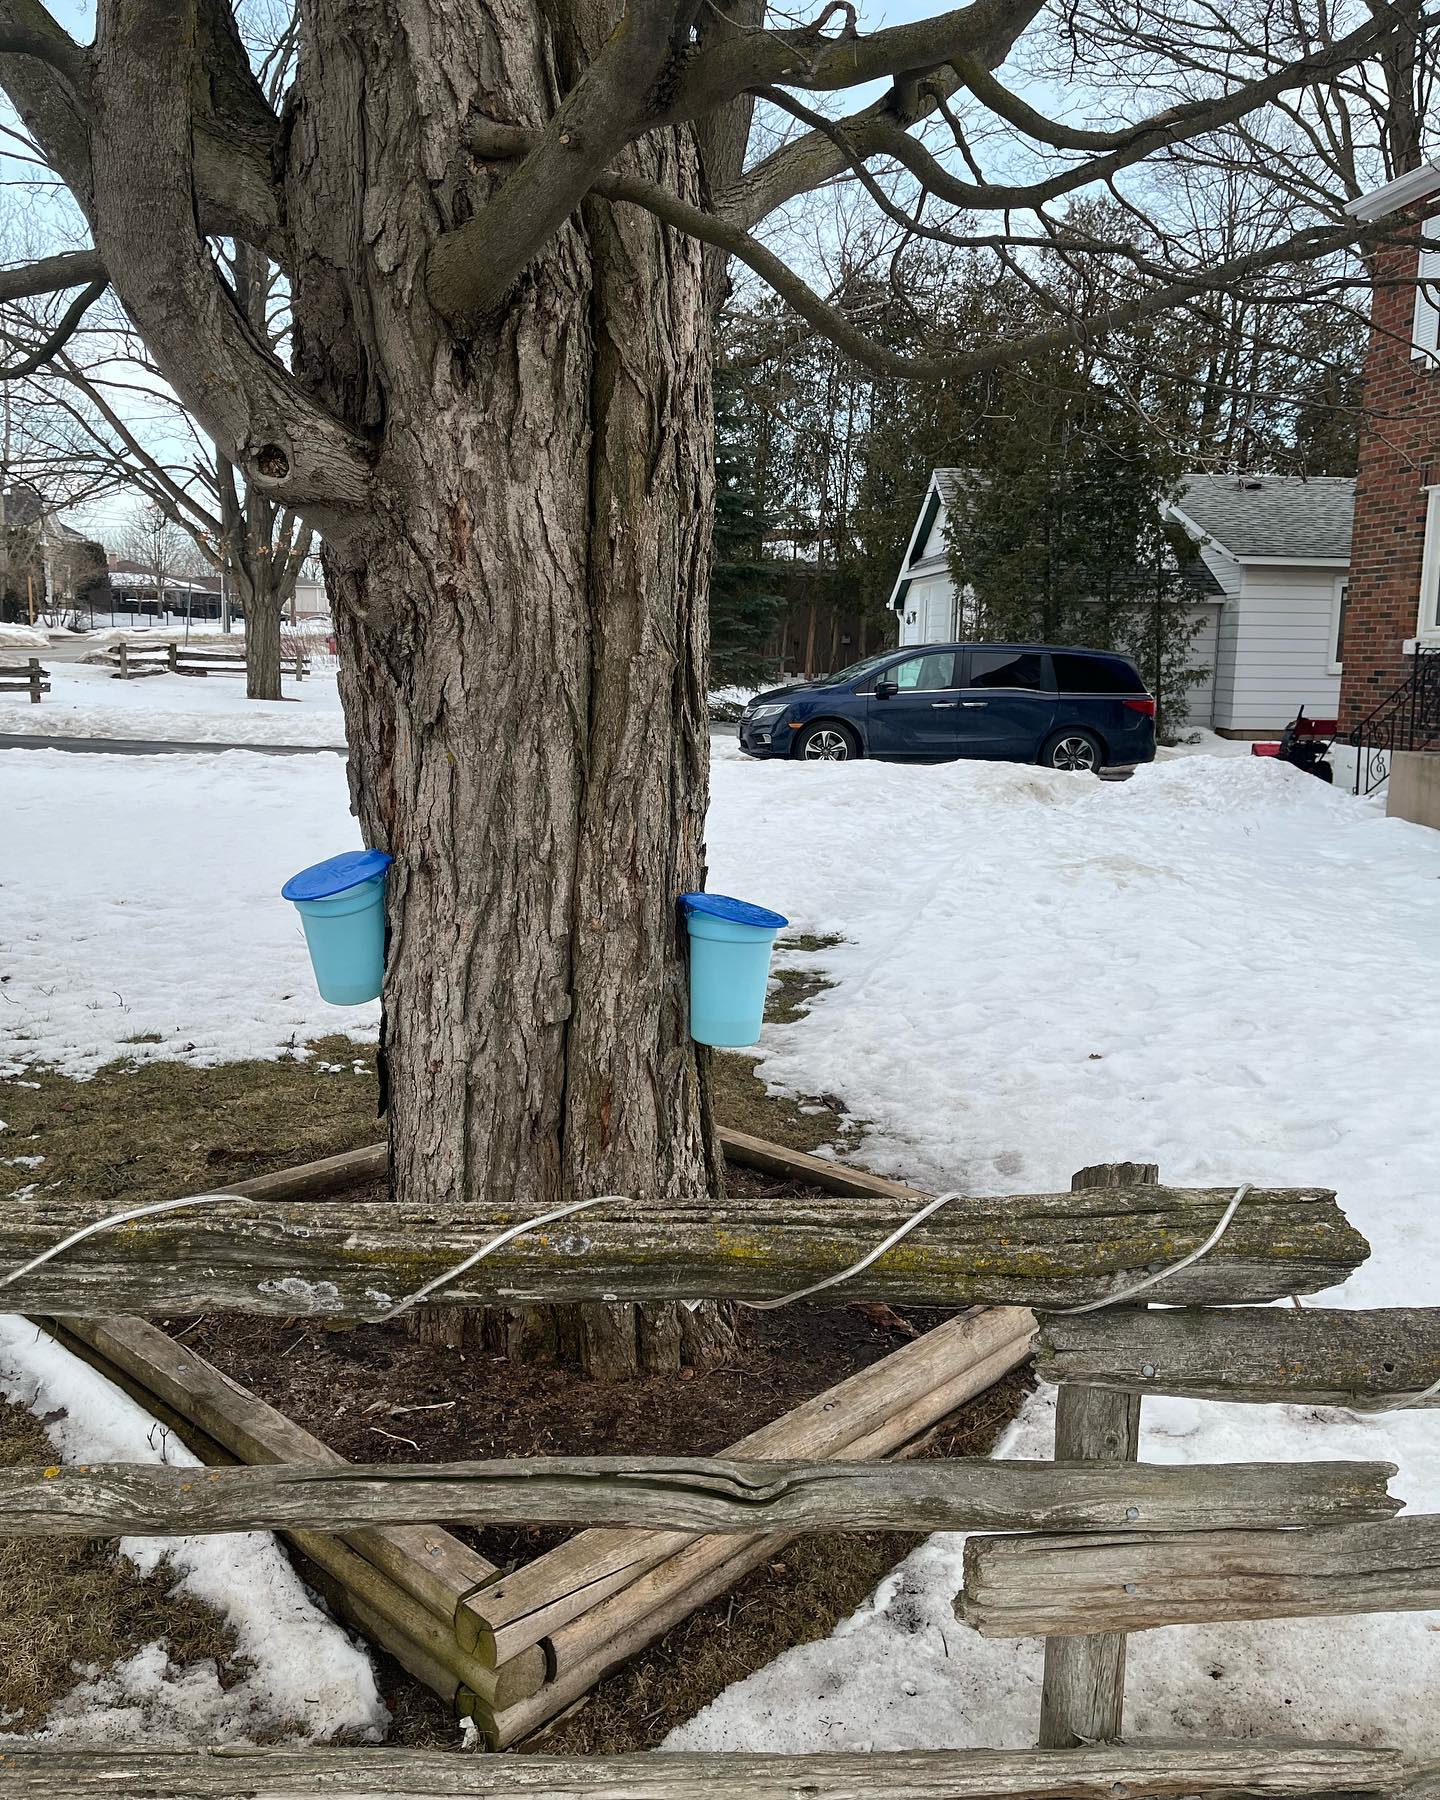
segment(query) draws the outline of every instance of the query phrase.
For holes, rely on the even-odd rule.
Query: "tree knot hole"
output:
[[[283,447],[275,443],[268,443],[260,447],[255,459],[256,472],[269,480],[283,480],[290,472],[290,459]]]

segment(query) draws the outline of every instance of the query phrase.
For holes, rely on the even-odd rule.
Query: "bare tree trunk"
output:
[[[281,671],[281,625],[282,603],[280,594],[270,585],[262,581],[253,585],[245,596],[245,645],[246,695],[248,699],[275,700],[282,698]]]
[[[296,284],[297,342],[305,372],[357,429],[374,425],[383,396],[389,446],[372,530],[325,547],[347,718],[353,800],[368,842],[392,851],[385,1026],[393,1189],[398,1199],[439,1208],[482,1193],[512,1200],[517,1218],[586,1195],[715,1192],[723,1174],[708,1116],[704,1070],[689,1036],[678,893],[701,885],[708,759],[705,596],[713,486],[707,314],[700,249],[646,215],[591,202],[532,270],[513,306],[458,355],[414,290],[435,207],[465,204],[428,163],[430,144],[462,138],[447,110],[474,85],[542,110],[543,72],[528,41],[474,33],[457,1],[429,0],[430,42],[500,69],[362,61],[368,45],[416,41],[391,29],[370,34],[336,1],[312,9],[320,39],[303,50],[292,197],[315,249]],[[652,1309],[600,1304],[473,1319],[486,1341],[614,1377],[723,1356],[733,1335],[723,1315],[676,1304]],[[699,172],[688,132],[655,133],[632,156],[637,171],[695,193]],[[374,251],[368,307],[339,307],[324,253],[346,267],[359,232]],[[366,130],[363,114],[386,106],[387,83],[397,86],[391,129]],[[434,140],[405,135],[417,117],[437,108]],[[556,1235],[584,1255],[583,1219]],[[450,1335],[459,1323],[440,1314],[429,1329]]]

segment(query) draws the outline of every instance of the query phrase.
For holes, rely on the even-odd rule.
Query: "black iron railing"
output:
[[[1355,793],[1368,796],[1388,778],[1395,753],[1423,749],[1440,737],[1440,646],[1418,646],[1412,656],[1410,674],[1348,733],[1347,741],[1357,749]]]

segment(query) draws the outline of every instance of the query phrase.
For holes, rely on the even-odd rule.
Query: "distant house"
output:
[[[1193,551],[1177,555],[1176,575],[1188,584],[1197,631],[1191,659],[1209,672],[1189,695],[1188,722],[1237,737],[1274,736],[1302,703],[1312,716],[1333,716],[1339,689],[1338,637],[1343,625],[1353,486],[1349,479],[1191,474],[1183,477],[1166,515]],[[957,590],[950,568],[946,526],[966,471],[937,468],[933,473],[889,601],[899,620],[901,644],[963,639],[975,629],[967,597]]]
[[[112,554],[108,560],[108,596],[95,595],[92,610],[98,615],[108,605],[112,623],[148,617],[156,621],[188,618],[193,621],[221,619],[222,589],[219,575],[185,575],[160,573],[139,562]]]
[[[1355,483],[1352,478],[1193,474],[1185,476],[1168,511],[1185,529],[1222,592],[1212,660],[1214,669],[1211,724],[1224,736],[1271,737],[1303,706],[1311,717],[1335,717],[1338,708],[1343,650],[1348,618],[1347,596]]]
[[[103,586],[105,553],[102,545],[70,527],[32,486],[17,485],[3,491],[3,569],[0,573],[0,620],[31,622],[44,615],[56,619],[79,603],[83,604],[97,585]]]

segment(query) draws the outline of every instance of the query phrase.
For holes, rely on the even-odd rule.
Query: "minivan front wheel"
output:
[[[1089,732],[1077,729],[1069,729],[1056,734],[1047,742],[1040,759],[1045,766],[1072,772],[1098,773],[1102,765],[1103,751],[1098,739]]]
[[[805,760],[817,760],[844,761],[854,759],[859,753],[858,742],[847,728],[837,723],[818,722],[807,727],[799,734],[795,754]]]

